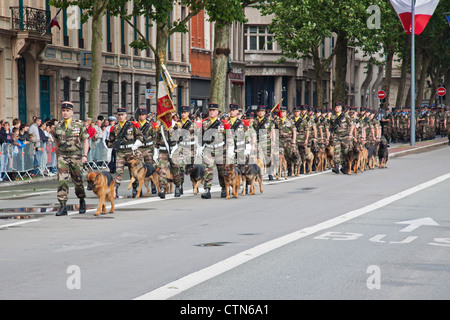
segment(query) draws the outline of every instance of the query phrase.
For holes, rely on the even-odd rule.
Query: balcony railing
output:
[[[18,7],[11,7],[11,30],[28,31],[36,31],[41,33],[49,32],[49,24],[51,20],[50,11],[28,7],[20,6]]]

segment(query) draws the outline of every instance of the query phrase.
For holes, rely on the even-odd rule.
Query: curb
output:
[[[405,150],[389,153],[389,158],[394,158],[404,156],[411,154],[419,153],[429,151],[427,150],[447,145],[449,140],[444,140],[446,141],[441,141],[427,145],[423,146],[415,146]],[[41,177],[31,180],[22,181],[4,182],[0,182],[0,188],[4,187],[30,184],[44,181],[48,181],[57,180],[57,176],[56,175],[52,177]]]

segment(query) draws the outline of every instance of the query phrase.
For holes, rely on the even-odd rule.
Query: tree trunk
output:
[[[431,57],[427,54],[423,54],[423,60],[422,58],[421,68],[419,76],[417,83],[418,84],[417,89],[416,99],[415,106],[416,110],[422,106],[422,99],[423,101],[425,82],[427,77],[427,73],[428,67],[431,61]]]
[[[450,105],[450,69],[448,69],[445,75],[445,83],[446,93],[444,101],[443,99],[443,104],[447,106]]]
[[[383,105],[383,109],[387,110],[388,108],[389,110],[389,104],[390,90],[392,75],[392,68],[393,60],[395,52],[394,48],[390,47],[388,50],[386,60],[385,70],[385,74],[384,91],[386,92],[386,96],[385,101],[387,102]]]
[[[406,59],[402,59],[402,63],[400,81],[396,100],[395,107],[399,108],[402,107],[402,103],[405,92],[406,87],[406,83],[407,71],[408,63]]]
[[[94,119],[100,112],[101,97],[100,93],[100,89],[103,71],[102,42],[103,44],[103,17],[105,13],[106,4],[107,4],[109,0],[96,0],[94,4],[92,20],[92,38],[91,42],[92,62],[92,67],[89,92],[89,102],[88,117]]]
[[[228,62],[228,58],[230,54],[229,43],[231,24],[226,24],[216,23],[214,30],[215,34],[213,59],[211,84],[210,93],[210,102],[219,104],[219,110],[223,112],[226,109],[224,105],[225,101],[225,93],[227,76]]]
[[[347,52],[348,40],[343,32],[338,32],[335,49],[336,55],[336,64],[335,68],[336,72],[336,82],[333,94],[333,99],[334,99],[333,103],[339,101],[346,105],[346,95],[345,88],[346,84],[347,64]]]
[[[163,57],[165,66],[167,63],[167,45],[169,37],[169,33],[168,24],[164,22],[164,24],[157,24],[156,47],[155,62],[156,72],[155,70],[156,90],[157,98],[158,96],[158,85],[161,72],[162,65],[160,60],[161,56]]]

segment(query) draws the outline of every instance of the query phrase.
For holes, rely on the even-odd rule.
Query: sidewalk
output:
[[[429,151],[431,149],[436,147],[448,145],[448,137],[442,137],[431,140],[416,142],[414,146],[412,146],[408,143],[409,144],[391,144],[391,147],[389,149],[389,158],[393,158],[410,154]]]
[[[415,146],[411,146],[410,144],[390,144],[391,146],[389,149],[389,158],[393,158],[415,153],[425,152],[437,147],[444,146],[448,145],[448,138],[446,137],[425,141],[415,143]],[[42,181],[49,181],[57,179],[57,175],[50,177],[41,177],[30,180],[19,181],[7,182],[0,182],[0,189],[10,186],[15,186],[25,184],[34,183],[38,183]]]

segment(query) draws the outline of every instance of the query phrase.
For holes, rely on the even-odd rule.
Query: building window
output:
[[[125,81],[124,80],[121,84],[121,106],[122,108],[126,108],[127,104],[127,82]]]
[[[244,28],[244,50],[268,51],[273,51],[273,35],[269,31],[267,26],[246,25]]]
[[[65,77],[63,81],[63,100],[66,101],[70,101],[70,88],[71,82],[70,78],[66,77]]]

